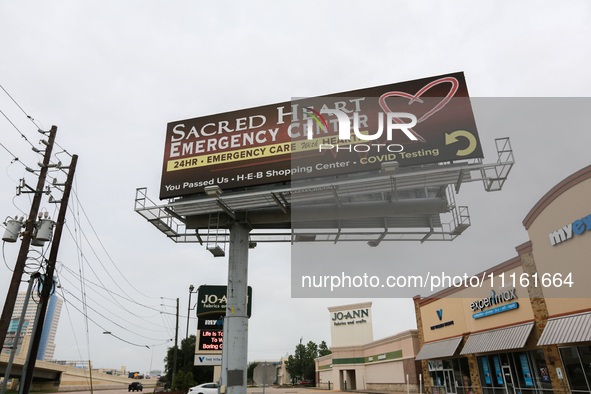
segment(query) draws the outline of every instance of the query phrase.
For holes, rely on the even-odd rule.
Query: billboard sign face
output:
[[[168,123],[160,195],[161,199],[201,193],[206,186],[217,185],[224,190],[276,183],[286,183],[293,180],[367,171],[379,170],[383,162],[396,161],[402,166],[407,166],[483,157],[464,76],[462,72],[318,97],[299,99],[281,103]]]
[[[223,330],[200,330],[199,339],[198,349],[196,349],[200,351],[209,350],[223,350]]]
[[[198,317],[198,330],[223,330],[223,322],[225,314],[225,310],[224,312],[214,313],[209,313],[201,317]]]
[[[222,356],[221,355],[203,353],[199,353],[195,355],[194,365],[199,366],[221,365],[222,363]]]
[[[200,318],[209,316],[212,319],[219,320],[220,315],[225,315],[226,313],[227,298],[226,294],[227,290],[227,286],[219,285],[203,285],[198,288],[198,299],[196,315]],[[247,298],[247,316],[250,317],[252,308],[252,288],[248,285]]]

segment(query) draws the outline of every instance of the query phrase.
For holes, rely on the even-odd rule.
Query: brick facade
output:
[[[421,312],[419,302],[421,298],[418,296],[414,296],[413,300],[415,308],[415,314],[417,325],[419,344],[419,348],[422,348],[424,344],[424,336],[423,329]],[[430,384],[429,377],[428,365],[426,360],[420,361],[421,365],[422,376],[423,384],[423,389],[426,394],[431,394],[431,388]]]
[[[482,394],[482,387],[480,381],[480,376],[477,361],[476,355],[470,354],[472,355],[467,355],[468,362],[470,374],[472,389],[474,394]],[[460,345],[462,349],[470,335],[464,335],[464,336]]]
[[[544,329],[548,321],[549,316],[543,292],[542,286],[535,287],[531,280],[528,287],[528,293],[534,316],[537,336],[536,341],[539,339],[539,335]],[[566,384],[562,385],[557,373],[556,368],[560,368],[565,371],[560,358],[558,348],[556,345],[542,347],[545,357],[554,393],[565,393]],[[532,252],[532,243],[529,241],[515,248],[521,258],[523,271],[528,274],[530,278],[538,272]],[[570,393],[570,389],[566,388],[566,393]]]

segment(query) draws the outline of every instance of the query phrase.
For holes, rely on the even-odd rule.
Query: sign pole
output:
[[[235,223],[230,224],[230,234],[228,272],[227,301],[226,314],[224,320],[224,339],[222,353],[221,385],[226,387],[225,394],[246,394],[247,366],[248,323],[247,310],[247,293],[248,251],[250,226],[246,223]]]

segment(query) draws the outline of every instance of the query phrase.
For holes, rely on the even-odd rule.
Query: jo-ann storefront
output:
[[[591,393],[591,165],[565,179],[544,195],[525,217],[523,224],[528,233],[530,241],[516,247],[517,255],[513,258],[474,276],[484,277],[482,284],[448,288],[427,298],[414,297],[420,348],[416,359],[421,361],[426,392],[436,393],[533,393],[554,392]]]

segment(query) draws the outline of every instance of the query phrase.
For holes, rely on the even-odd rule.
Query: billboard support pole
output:
[[[228,276],[226,314],[224,318],[224,334],[222,356],[221,385],[226,387],[225,394],[246,394],[247,368],[248,325],[247,308],[247,299],[248,253],[250,224],[242,222],[235,222],[229,225],[230,233],[228,268]]]

